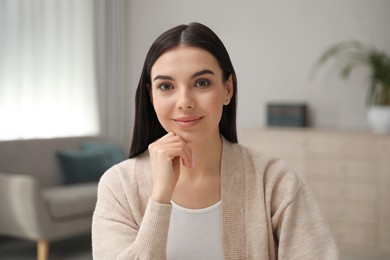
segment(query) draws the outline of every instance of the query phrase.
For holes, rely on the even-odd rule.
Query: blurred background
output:
[[[0,141],[27,139],[98,135],[107,137],[127,152],[130,144],[134,109],[134,95],[146,53],[156,37],[171,27],[196,21],[206,24],[219,35],[229,52],[238,77],[238,134],[245,139],[239,130],[249,128],[263,128],[267,126],[267,105],[271,103],[294,104],[306,104],[309,125],[314,129],[335,131],[367,133],[371,132],[367,117],[366,97],[369,83],[369,71],[361,67],[353,71],[349,80],[341,80],[337,66],[327,65],[313,76],[311,70],[322,53],[333,44],[348,40],[357,40],[390,53],[390,0],[337,0],[319,1],[301,0],[293,1],[237,0],[192,1],[170,0],[161,1],[141,0],[0,0],[0,123]],[[0,252],[10,252],[6,244],[10,241],[5,237],[0,242]],[[370,259],[378,259],[384,253],[376,250]],[[375,235],[375,241],[380,241],[380,235]],[[383,197],[382,193],[374,198]]]

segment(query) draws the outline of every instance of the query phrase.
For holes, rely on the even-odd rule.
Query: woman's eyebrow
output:
[[[162,80],[172,80],[173,82],[173,78],[169,76],[160,75],[156,75],[158,76],[154,77],[153,81],[155,81],[159,79]]]
[[[191,76],[191,79],[195,78],[202,75],[207,74],[216,75],[210,70],[206,69],[195,73]],[[172,80],[172,81],[174,80],[173,77],[165,75],[156,75],[158,76],[154,77],[153,81],[160,80]]]
[[[207,74],[215,75],[214,72],[213,72],[210,70],[206,69],[195,73],[191,76],[191,79],[195,78],[202,75]]]

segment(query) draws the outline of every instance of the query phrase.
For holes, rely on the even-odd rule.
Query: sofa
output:
[[[123,150],[105,137],[97,136],[85,136],[83,137],[74,137],[43,139],[0,141],[0,235],[32,240],[37,242],[37,259],[42,260],[48,259],[50,242],[90,232],[93,211],[96,203],[97,184],[102,173],[112,165],[124,159]]]

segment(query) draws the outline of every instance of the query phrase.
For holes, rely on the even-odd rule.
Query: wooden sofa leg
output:
[[[38,240],[37,245],[37,260],[48,260],[49,246],[49,242],[46,240]]]

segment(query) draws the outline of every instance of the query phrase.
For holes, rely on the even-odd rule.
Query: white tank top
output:
[[[168,233],[167,248],[167,260],[209,260],[216,260],[223,259],[223,255],[221,239],[221,213],[220,215],[221,200],[215,204],[209,207],[201,209],[190,209],[184,208],[172,202],[172,208],[170,224]]]

